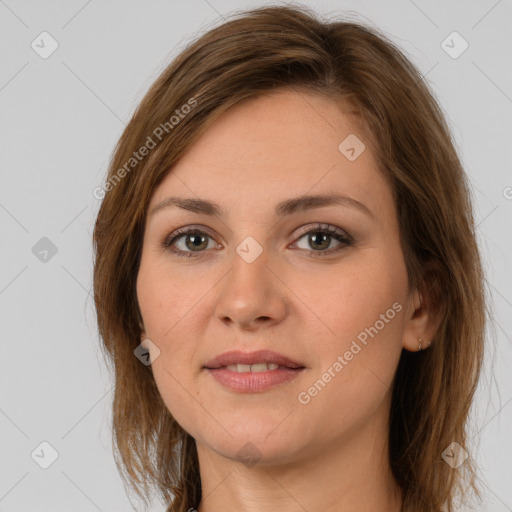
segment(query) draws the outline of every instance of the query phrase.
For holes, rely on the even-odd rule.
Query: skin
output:
[[[196,440],[203,491],[199,512],[223,510],[258,511],[399,511],[402,497],[388,465],[388,422],[392,384],[402,349],[417,351],[419,338],[430,340],[436,328],[419,292],[408,289],[407,274],[400,243],[398,221],[390,190],[368,147],[352,162],[337,147],[352,132],[365,142],[354,119],[331,99],[313,93],[282,89],[269,95],[250,99],[231,108],[205,132],[155,190],[148,211],[168,196],[208,199],[220,204],[227,216],[209,216],[169,206],[148,217],[136,290],[144,324],[141,341],[148,337],[161,352],[151,365],[156,383],[166,405],[179,424]],[[271,349],[299,361],[307,368],[293,380],[264,392],[243,394],[222,387],[203,367],[208,360],[228,350]],[[365,329],[371,326],[397,302],[403,307],[359,352],[305,405],[298,400],[299,393],[309,389]],[[293,196],[336,192],[366,204],[373,216],[349,206],[335,205],[301,211],[277,220],[273,213],[276,204]],[[202,228],[208,236],[200,249],[203,257],[180,257],[160,245],[174,230],[187,226]],[[334,238],[322,249],[316,249],[298,229],[321,222],[334,226],[354,237],[353,245],[345,246]],[[264,251],[250,264],[235,250],[248,235],[254,238]],[[257,462],[245,464],[239,452],[249,441],[255,446]],[[185,235],[173,247],[195,254]],[[310,254],[340,248],[337,252],[314,258]]]

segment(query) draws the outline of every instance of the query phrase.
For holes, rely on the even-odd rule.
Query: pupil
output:
[[[325,244],[325,243],[328,239],[330,235],[324,233],[319,235],[317,234],[312,235],[311,238],[313,240],[313,244],[317,247],[322,247],[326,245],[327,247],[330,243]]]
[[[206,237],[205,236],[197,235],[189,235],[187,240],[191,240],[191,244],[186,243],[188,247],[193,249],[196,248],[201,248],[201,244],[205,242]]]

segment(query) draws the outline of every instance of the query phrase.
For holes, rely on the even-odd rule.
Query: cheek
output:
[[[150,366],[159,392],[167,408],[182,427],[194,424],[196,400],[200,400],[190,385],[194,348],[189,333],[193,311],[193,304],[198,301],[192,299],[197,293],[181,284],[179,278],[159,270],[158,265],[152,265],[142,260],[137,281],[137,295],[146,331],[146,335],[159,349],[159,355]],[[188,293],[182,293],[182,289],[188,290]]]
[[[330,353],[348,348],[350,341],[378,322],[379,337],[384,338],[396,335],[402,326],[401,320],[397,321],[399,310],[404,306],[407,290],[407,274],[401,256],[376,247],[377,248],[355,252],[338,264],[326,267],[299,271],[291,286],[303,304],[302,311],[319,324],[318,336],[325,340],[325,344],[318,348]],[[305,325],[310,324],[304,316],[303,321]]]
[[[191,404],[196,404],[195,391],[190,384],[191,374],[194,369],[194,359],[195,347],[190,333],[194,324],[194,306],[197,302],[199,290],[195,291],[193,287],[187,287],[180,283],[180,279],[166,272],[160,272],[157,265],[146,265],[142,261],[137,281],[137,293],[147,337],[159,348],[159,355],[153,362],[151,367],[158,390],[166,406],[179,424],[190,423],[189,417],[195,413]]]
[[[137,279],[137,296],[148,337],[153,337],[155,342],[160,342],[165,350],[179,334],[192,331],[197,318],[194,315],[201,306],[201,302],[212,288],[207,279],[188,274],[157,260],[153,261],[143,256]]]
[[[391,387],[401,353],[407,281],[405,266],[400,265],[400,260],[395,260],[394,266],[389,265],[389,257],[380,250],[360,254],[323,277],[319,275],[304,282],[301,297],[306,297],[311,308],[322,321],[321,330],[315,338],[314,350],[319,355],[321,368],[312,375],[303,391],[303,405],[319,411],[329,408],[329,404],[338,404],[331,414],[340,422],[355,423],[373,410],[380,404]]]
[[[297,397],[303,412],[302,417],[305,423],[305,428],[314,431],[321,428],[327,438],[336,438],[343,432],[348,435],[364,428],[371,418],[390,398],[394,378],[402,350],[401,339],[403,315],[398,304],[393,305],[384,301],[384,307],[362,301],[357,308],[354,304],[346,316],[332,317],[336,334],[319,339],[318,348],[320,360],[319,368],[310,373]],[[386,320],[380,319],[381,312]]]

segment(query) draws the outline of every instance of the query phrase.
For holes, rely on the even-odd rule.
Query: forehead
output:
[[[215,121],[178,162],[156,190],[151,201],[150,208],[170,194],[211,199],[217,202],[228,202],[232,206],[261,207],[263,203],[303,194],[340,192],[363,201],[371,208],[379,209],[379,201],[390,195],[387,184],[378,169],[373,155],[357,120],[344,105],[322,95],[303,91],[281,90],[274,93],[245,100],[231,108]],[[355,160],[347,158],[346,147],[355,143],[359,155]]]

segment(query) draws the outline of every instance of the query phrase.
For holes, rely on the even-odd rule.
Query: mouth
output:
[[[307,368],[302,364],[276,352],[262,350],[249,353],[235,351],[224,353],[206,363],[204,369],[219,383],[224,387],[236,392],[247,393],[263,392],[277,385],[294,380]]]
[[[304,368],[304,365],[299,362],[295,361],[288,357],[273,351],[265,350],[261,350],[252,352],[232,351],[223,353],[204,364],[205,369],[217,369],[230,367],[230,371],[246,372],[250,371],[257,372],[268,371],[266,370],[274,371],[282,368],[295,369]]]

